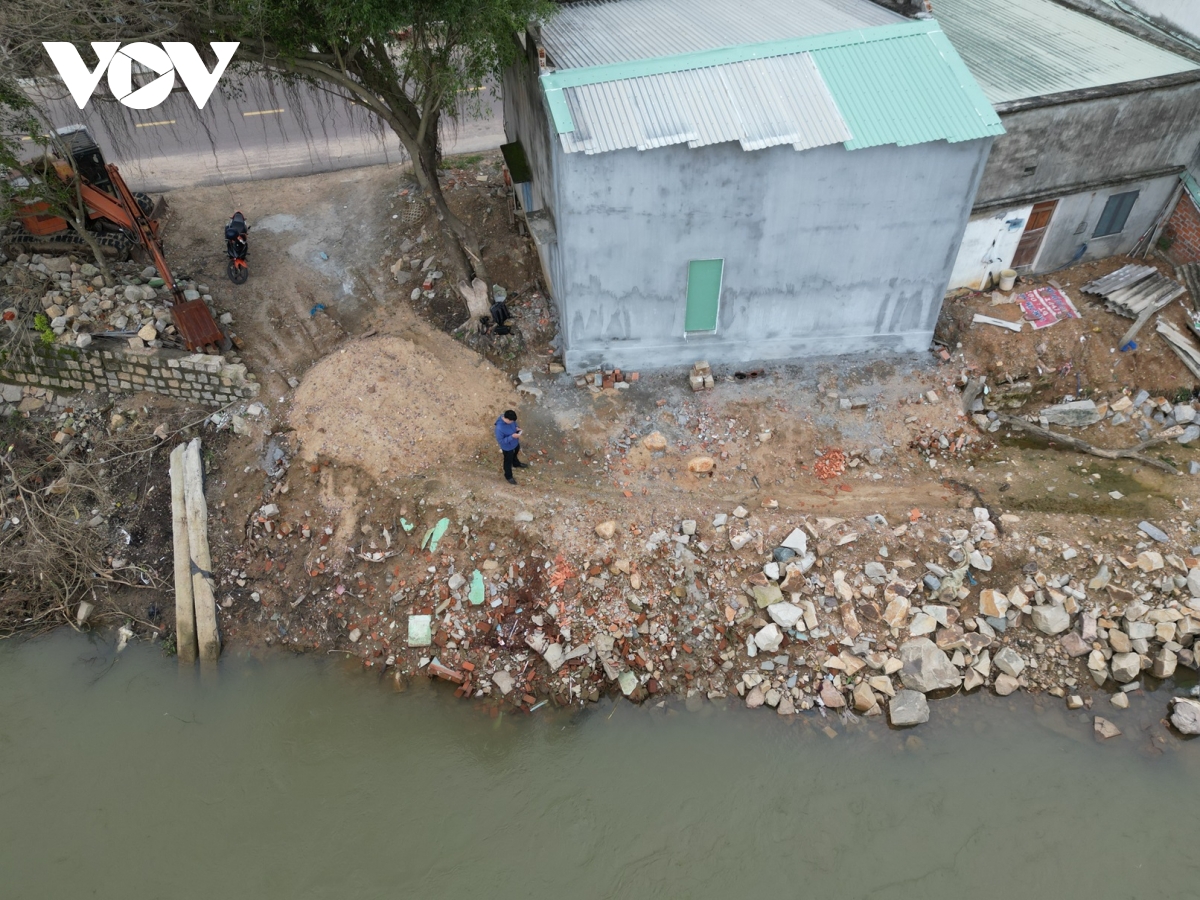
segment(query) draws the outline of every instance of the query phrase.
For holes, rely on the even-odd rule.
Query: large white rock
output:
[[[1192,735],[1200,734],[1200,701],[1186,698],[1176,697],[1172,701],[1173,706],[1170,718],[1173,726],[1183,734]]]
[[[1071,616],[1062,605],[1035,606],[1032,611],[1032,618],[1034,626],[1042,632],[1048,635],[1056,635],[1068,630],[1071,623]]]
[[[1024,669],[1026,664],[1022,657],[1010,647],[1004,647],[994,655],[993,662],[1002,672],[1015,678],[1019,676]]]
[[[926,638],[917,638],[907,642],[901,646],[900,651],[902,666],[900,673],[901,680],[906,688],[924,693],[938,690],[958,687],[962,680],[961,675],[950,661],[949,657],[930,640]]]
[[[892,726],[901,727],[921,724],[927,722],[930,716],[928,703],[924,694],[918,691],[905,689],[898,692],[889,702],[889,719]]]
[[[760,629],[754,636],[754,642],[758,649],[764,652],[773,653],[777,651],[781,644],[783,636],[778,625],[771,623]]]
[[[1131,682],[1137,678],[1140,672],[1140,656],[1134,652],[1114,654],[1111,660],[1111,669],[1113,678],[1119,682],[1126,683]]]
[[[782,629],[789,629],[794,627],[803,616],[803,608],[782,600],[767,607],[768,616]]]
[[[807,551],[807,534],[802,528],[796,528],[782,541],[781,546],[794,550],[798,556],[804,556]]]

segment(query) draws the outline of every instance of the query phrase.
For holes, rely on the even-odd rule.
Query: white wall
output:
[[[967,225],[959,252],[953,267],[949,288],[967,287],[979,290],[989,273],[996,273],[1009,267],[1033,206],[1027,205],[972,219]]]

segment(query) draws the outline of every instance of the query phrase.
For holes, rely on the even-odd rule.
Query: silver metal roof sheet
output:
[[[564,151],[592,154],[632,148],[643,150],[686,142],[691,148],[737,140],[746,151],[787,144],[800,151],[850,140],[851,134],[810,55],[804,53],[700,69],[579,86],[565,92],[577,129],[560,135]]]
[[[606,0],[566,4],[542,27],[542,41],[553,65],[559,68],[576,68],[667,56],[714,48],[830,33],[906,21],[901,17],[866,0]]]
[[[934,11],[937,21],[993,104],[1087,88],[1130,82],[1197,69],[1198,65],[1085,14],[1064,7],[1049,0],[935,0]]]

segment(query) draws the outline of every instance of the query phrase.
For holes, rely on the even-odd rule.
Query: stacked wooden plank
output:
[[[1106,305],[1110,311],[1131,319],[1146,318],[1184,293],[1186,289],[1179,283],[1162,275],[1154,267],[1131,264],[1084,286],[1084,292],[1102,296]]]
[[[1157,330],[1164,338],[1172,349],[1196,378],[1200,380],[1200,349],[1191,337],[1180,331],[1168,321],[1160,318],[1157,323]]]
[[[1176,270],[1177,277],[1184,285],[1190,295],[1193,307],[1200,312],[1200,263],[1192,263],[1179,266]]]

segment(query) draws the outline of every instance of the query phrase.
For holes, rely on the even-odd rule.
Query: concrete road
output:
[[[382,131],[373,115],[310,86],[291,87],[256,79],[238,85],[236,98],[215,92],[202,112],[185,92],[176,93],[156,109],[141,111],[93,100],[81,111],[70,97],[45,101],[56,126],[85,123],[110,162],[116,163],[131,186],[146,192],[200,185],[232,183],[246,180],[309,174],[408,159],[394,134]],[[468,114],[443,125],[442,136],[445,155],[492,150],[504,142],[502,104],[494,88],[486,85],[468,103]]]

